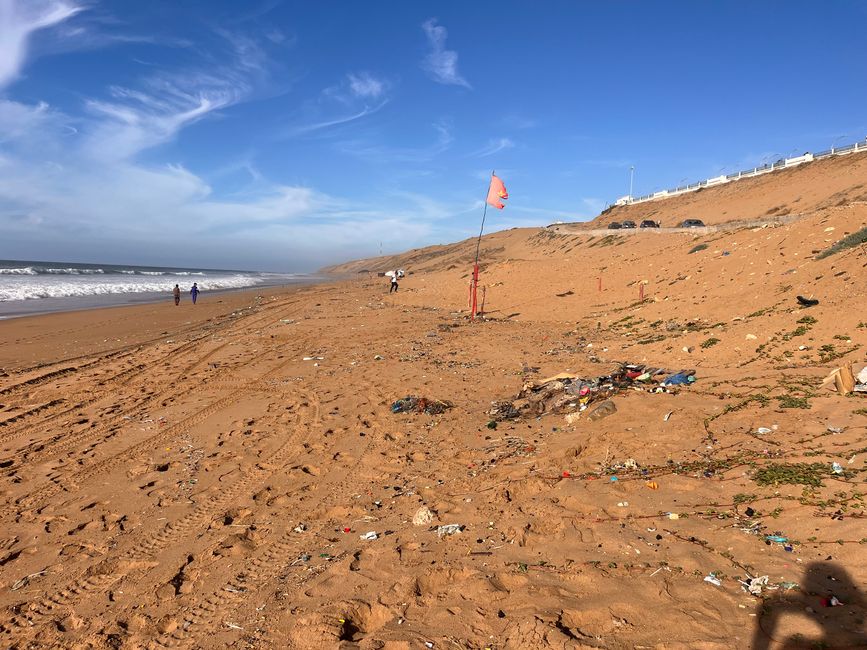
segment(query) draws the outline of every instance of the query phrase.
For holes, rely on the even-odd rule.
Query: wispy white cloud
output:
[[[487,144],[479,150],[471,154],[476,157],[485,157],[493,155],[507,149],[514,148],[515,144],[511,139],[504,137],[489,140]]]
[[[358,111],[353,113],[341,115],[315,122],[309,122],[292,127],[287,131],[287,135],[292,136],[302,135],[355,121],[362,118],[375,113],[382,109],[388,102],[384,101],[376,105],[364,107]]]
[[[201,176],[178,164],[149,165],[141,161],[140,153],[172,140],[183,130],[219,110],[227,108],[254,96],[270,64],[254,39],[221,32],[227,51],[213,57],[205,56],[201,65],[166,71],[155,71],[135,84],[109,87],[103,95],[86,98],[75,118],[44,103],[32,105],[0,98],[0,228],[4,233],[0,256],[24,253],[28,244],[35,251],[63,250],[74,237],[80,253],[94,256],[105,250],[104,242],[114,242],[116,254],[127,254],[134,248],[172,249],[172,242],[194,237],[214,254],[234,255],[234,264],[241,264],[244,253],[226,243],[238,236],[253,240],[263,232],[281,233],[281,247],[292,241],[328,241],[302,263],[327,262],[342,240],[339,232],[348,222],[355,225],[344,238],[358,244],[358,232],[375,232],[387,242],[390,233],[407,230],[383,225],[381,221],[398,218],[374,210],[353,212],[349,204],[308,187],[272,183],[263,178],[248,157],[242,167],[253,179],[245,191],[220,196]],[[359,75],[346,82],[347,91],[365,99],[381,94],[386,85],[376,86],[374,77]],[[11,79],[21,71],[17,64],[6,77]],[[281,259],[275,244],[272,259]],[[379,110],[382,102],[363,110]],[[181,247],[176,243],[175,255],[181,257]],[[126,250],[122,242],[137,242]],[[333,239],[321,240],[326,230]],[[167,243],[165,233],[174,235]]]
[[[60,0],[0,0],[0,89],[7,86],[18,77],[25,62],[27,54],[28,42],[32,34],[40,30],[59,24],[82,11],[82,7]]]
[[[391,86],[388,80],[375,76],[368,72],[348,73],[339,83],[325,88],[318,99],[307,103],[299,112],[294,124],[287,128],[283,135],[290,137],[308,134],[355,121],[378,112],[390,102],[388,92]]]
[[[349,73],[348,78],[350,89],[354,96],[364,98],[370,98],[375,99],[380,97],[385,91],[387,86],[384,80],[376,78],[368,73],[365,72],[357,74]]]
[[[27,103],[0,95],[0,257],[79,258],[124,262],[131,261],[301,269],[374,252],[372,241],[396,249],[428,242],[433,232],[444,232],[448,218],[466,209],[418,194],[385,192],[374,201],[337,197],[303,184],[273,182],[258,171],[251,151],[240,153],[241,162],[205,174],[180,164],[158,163],[158,146],[174,141],[182,132],[219,113],[231,118],[231,107],[261,96],[276,65],[263,48],[283,46],[265,32],[260,40],[234,32],[223,32],[184,53],[184,65],[173,68],[147,65],[134,68],[144,76],[105,88],[59,110],[43,102]],[[332,93],[320,93],[300,115],[308,119],[296,126],[299,132],[323,131],[380,111],[389,101],[393,83],[368,71],[346,75]],[[44,3],[47,13],[21,20],[21,4],[0,0],[0,57],[5,54],[2,83],[8,84],[25,70],[28,37],[36,30],[68,19],[81,9],[67,2]],[[430,125],[432,144],[417,148],[373,148],[357,154],[392,160],[426,161],[450,147],[454,139],[448,121]],[[99,22],[87,23],[85,33],[75,30],[79,18],[66,33],[52,29],[52,46],[57,51],[74,49],[76,44],[102,42]]]
[[[338,151],[372,163],[382,164],[397,163],[421,163],[429,161],[450,148],[454,140],[452,133],[451,125],[444,119],[429,125],[436,133],[436,139],[431,145],[419,147],[393,147],[359,137],[339,141],[335,145]]]
[[[437,23],[437,19],[432,18],[422,23],[422,28],[428,40],[429,50],[422,63],[422,68],[438,83],[449,85],[456,85],[471,89],[469,82],[460,74],[457,68],[458,60],[458,55],[456,51],[446,49],[447,29]]]

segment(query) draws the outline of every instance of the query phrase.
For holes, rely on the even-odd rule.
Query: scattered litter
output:
[[[748,576],[746,580],[739,581],[745,591],[755,596],[761,596],[763,589],[776,589],[776,587],[769,587],[768,582],[769,578],[768,574],[763,576],[754,578]]]
[[[660,386],[667,387],[665,386],[686,385],[693,383],[697,380],[694,374],[690,374],[687,372],[680,372],[670,376],[661,382]]]
[[[318,356],[309,356],[307,357],[303,357],[302,361],[320,360],[324,360],[324,357]]]
[[[449,524],[445,525],[437,526],[437,536],[441,538],[445,536],[449,536],[458,533],[462,532],[464,530],[464,526],[460,524]]]
[[[623,462],[623,467],[630,470],[638,470],[638,465],[634,458],[630,458]]]
[[[765,427],[759,427],[756,431],[756,433],[761,434],[767,434],[772,432],[772,429]]]
[[[610,479],[611,482],[616,482],[619,480],[617,476],[611,476]]]
[[[657,482],[653,481],[647,481],[645,484],[648,488],[652,490],[656,490],[659,488],[659,484]]]
[[[808,307],[814,306],[819,304],[819,300],[803,297],[805,296],[798,295],[796,298],[797,302],[803,306]]]
[[[301,533],[306,532],[307,528],[306,524],[302,523],[298,524],[293,530],[294,532]]]
[[[668,514],[668,518],[671,520],[678,520],[679,518],[679,514],[671,512],[669,513]]]
[[[827,431],[833,434],[838,434],[842,433],[845,429],[845,427],[839,427],[827,426]]]
[[[240,626],[230,622],[224,622],[224,623],[228,628],[236,630],[243,630],[244,628]]]
[[[374,356],[374,360],[379,361],[384,360],[384,358],[382,355],[378,355],[378,354]]]
[[[765,538],[767,542],[774,542],[782,544],[788,541],[787,537],[776,535],[766,535]]]
[[[704,577],[704,581],[719,587],[721,584],[720,578],[719,580],[714,573],[710,573],[710,574]]]
[[[360,539],[368,541],[372,541],[378,539],[378,534],[374,531],[370,531],[366,533],[361,535],[360,534]]]
[[[669,421],[669,420],[673,413],[673,411],[669,411],[664,417],[663,419],[665,422]]]
[[[408,396],[394,402],[391,407],[392,413],[411,412],[425,413],[431,415],[443,414],[448,409],[452,408],[453,404],[447,401],[434,400],[422,397]]]
[[[426,507],[422,505],[416,512],[412,519],[413,524],[417,526],[428,525],[432,522],[434,517],[432,512]]]
[[[10,588],[12,591],[16,591],[20,589],[28,584],[32,578],[45,574],[47,571],[47,569],[34,573],[30,574],[16,581]]]
[[[833,461],[832,465],[831,470],[834,474],[838,475],[842,475],[844,471],[842,466],[838,463]]]
[[[844,605],[837,597],[832,595],[831,597],[827,598],[822,598],[821,603],[823,607],[835,607]]]
[[[855,376],[850,365],[846,365],[838,368],[831,372],[822,382],[822,386],[833,383],[835,388],[840,395],[847,395],[854,391],[862,392],[860,387],[863,386],[863,391],[867,393],[867,385],[860,383],[856,384]]]
[[[623,502],[618,502],[617,505],[619,507],[628,507],[629,505],[628,501],[621,501]]]

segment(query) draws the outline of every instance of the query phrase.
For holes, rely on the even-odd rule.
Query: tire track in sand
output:
[[[61,454],[91,439],[101,436],[106,437],[127,419],[151,404],[164,399],[172,393],[185,392],[205,383],[205,381],[191,382],[184,388],[187,373],[194,368],[228,345],[231,340],[213,349],[184,368],[171,383],[162,390],[149,395],[129,408],[117,413],[97,427],[92,427],[42,443],[36,443],[34,451],[29,453],[25,450],[20,455],[22,459],[29,463],[40,461],[44,458]],[[195,349],[195,345],[202,339],[212,335],[212,333],[188,342],[147,365],[151,369],[169,359],[176,360],[179,353],[184,354]],[[274,352],[267,348],[240,364],[221,370],[205,380],[209,383],[224,374],[234,373],[240,368],[247,366]],[[32,431],[32,427],[24,426],[3,436],[2,445],[28,431]],[[276,316],[269,312],[254,322],[254,326],[267,321],[277,322],[286,313],[282,312]],[[80,403],[75,406],[50,416],[46,420],[53,420],[88,405],[87,403]],[[237,324],[248,328],[251,324],[234,320],[225,324],[233,329]],[[239,389],[248,392],[255,391],[253,385],[257,382],[248,382],[249,385]],[[114,378],[122,377],[124,385],[130,378],[126,378],[125,371]],[[0,518],[6,517],[6,509],[0,509]],[[91,400],[91,404],[98,402],[101,397]],[[233,334],[227,331],[224,336],[229,337]],[[269,373],[259,379],[261,383]],[[45,423],[39,423],[38,427],[42,428]]]
[[[197,344],[210,337],[219,336],[228,337],[233,335],[232,329],[249,329],[271,320],[277,322],[289,313],[282,313],[283,308],[296,305],[299,301],[293,300],[267,305],[259,311],[253,311],[235,318],[225,317],[219,323],[207,323],[175,333],[174,336],[197,333],[198,335],[148,363],[139,363],[110,377],[96,382],[96,387],[109,387],[113,385],[126,385],[139,375],[167,361],[174,361],[196,350]],[[0,389],[0,396],[11,395],[22,390],[37,388],[52,380],[59,379],[81,370],[91,369],[106,361],[117,361],[139,353],[164,341],[165,335],[155,338],[121,347],[106,353],[101,352],[72,358],[45,365],[58,365],[93,357],[97,358],[78,366],[68,366]],[[57,403],[51,405],[52,411],[36,423],[28,422],[19,423],[14,429],[4,431],[0,443],[5,444],[29,431],[36,426],[43,427],[50,422],[97,403],[103,396],[94,397],[67,396],[65,400],[76,404],[56,412]],[[180,381],[192,370],[226,346],[227,342],[191,363],[180,371],[174,381]],[[44,412],[46,408],[39,407],[19,416],[26,419]],[[0,424],[1,428],[20,419],[16,417]],[[34,371],[44,365],[34,368],[22,370],[21,374]],[[282,311],[275,317],[273,313],[276,308]],[[252,316],[260,316],[250,322]]]
[[[306,401],[310,406],[300,408],[291,434],[275,453],[269,456],[267,463],[255,465],[242,472],[232,484],[221,488],[219,493],[210,497],[178,521],[167,524],[160,530],[147,536],[117,558],[106,558],[70,583],[37,600],[17,607],[20,614],[11,618],[13,627],[33,630],[49,622],[56,613],[78,605],[86,599],[102,595],[131,571],[153,559],[163,550],[178,543],[181,539],[209,524],[217,514],[224,510],[241,494],[265,482],[276,470],[280,468],[302,449],[298,443],[310,426],[317,426],[320,421],[320,406],[318,401],[311,393],[303,392],[296,396]]]
[[[219,617],[241,606],[250,593],[260,588],[295,564],[304,550],[310,546],[311,537],[323,536],[330,522],[325,521],[315,528],[300,535],[290,526],[255,557],[244,561],[244,569],[235,573],[233,577],[216,590],[186,608],[181,625],[175,630],[161,635],[148,644],[148,650],[162,650],[166,648],[181,648],[193,646],[201,636],[208,633],[207,627],[212,626]],[[362,460],[370,451],[374,441],[382,437],[382,427],[375,422],[368,427],[376,435],[368,435],[362,450],[355,462],[340,472],[332,471],[318,483],[317,490],[321,497],[310,499],[313,504],[302,511],[293,512],[294,519],[303,521],[316,511],[324,510],[345,499],[344,491],[353,478]],[[339,560],[347,554],[343,553],[332,560]],[[302,583],[295,586],[295,591],[301,588]],[[366,381],[367,389],[372,385]]]

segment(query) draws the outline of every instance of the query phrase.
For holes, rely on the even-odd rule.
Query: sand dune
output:
[[[2,471],[0,566],[1,633],[4,647],[128,648],[458,648],[788,648],[824,641],[831,647],[865,647],[863,498],[867,396],[841,396],[820,383],[838,365],[867,362],[867,253],[863,244],[818,260],[818,253],[867,225],[867,208],[858,192],[867,159],[851,156],[751,181],[699,193],[677,208],[710,222],[761,216],[777,204],[804,210],[790,223],[712,233],[592,236],[523,228],[485,236],[482,248],[486,319],[470,323],[465,303],[474,241],[335,266],[348,279],[314,287],[233,294],[189,309],[152,305],[0,322],[0,467]],[[492,422],[492,402],[512,401],[526,384],[564,371],[590,378],[608,374],[625,362],[696,372],[697,382],[665,392],[625,389],[612,396],[617,412],[601,420],[551,413]],[[392,413],[391,403],[410,394],[453,404],[441,414]],[[375,273],[397,266],[412,271],[395,295]],[[737,581],[768,576],[752,595]],[[431,510],[431,522],[412,524],[420,507]],[[818,298],[818,306],[802,308],[796,295]],[[438,525],[459,524],[456,534],[437,535]],[[640,218],[638,205],[616,218]]]

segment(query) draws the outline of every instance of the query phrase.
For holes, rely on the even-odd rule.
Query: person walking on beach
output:
[[[398,291],[398,270],[392,271],[390,287],[389,293],[396,292]]]
[[[193,304],[196,304],[198,293],[199,295],[199,290],[197,286],[197,282],[196,284],[195,281],[190,291],[191,298]]]
[[[181,292],[180,291],[179,286],[180,285],[176,284],[173,290],[173,292],[174,302],[176,306],[179,305]]]

